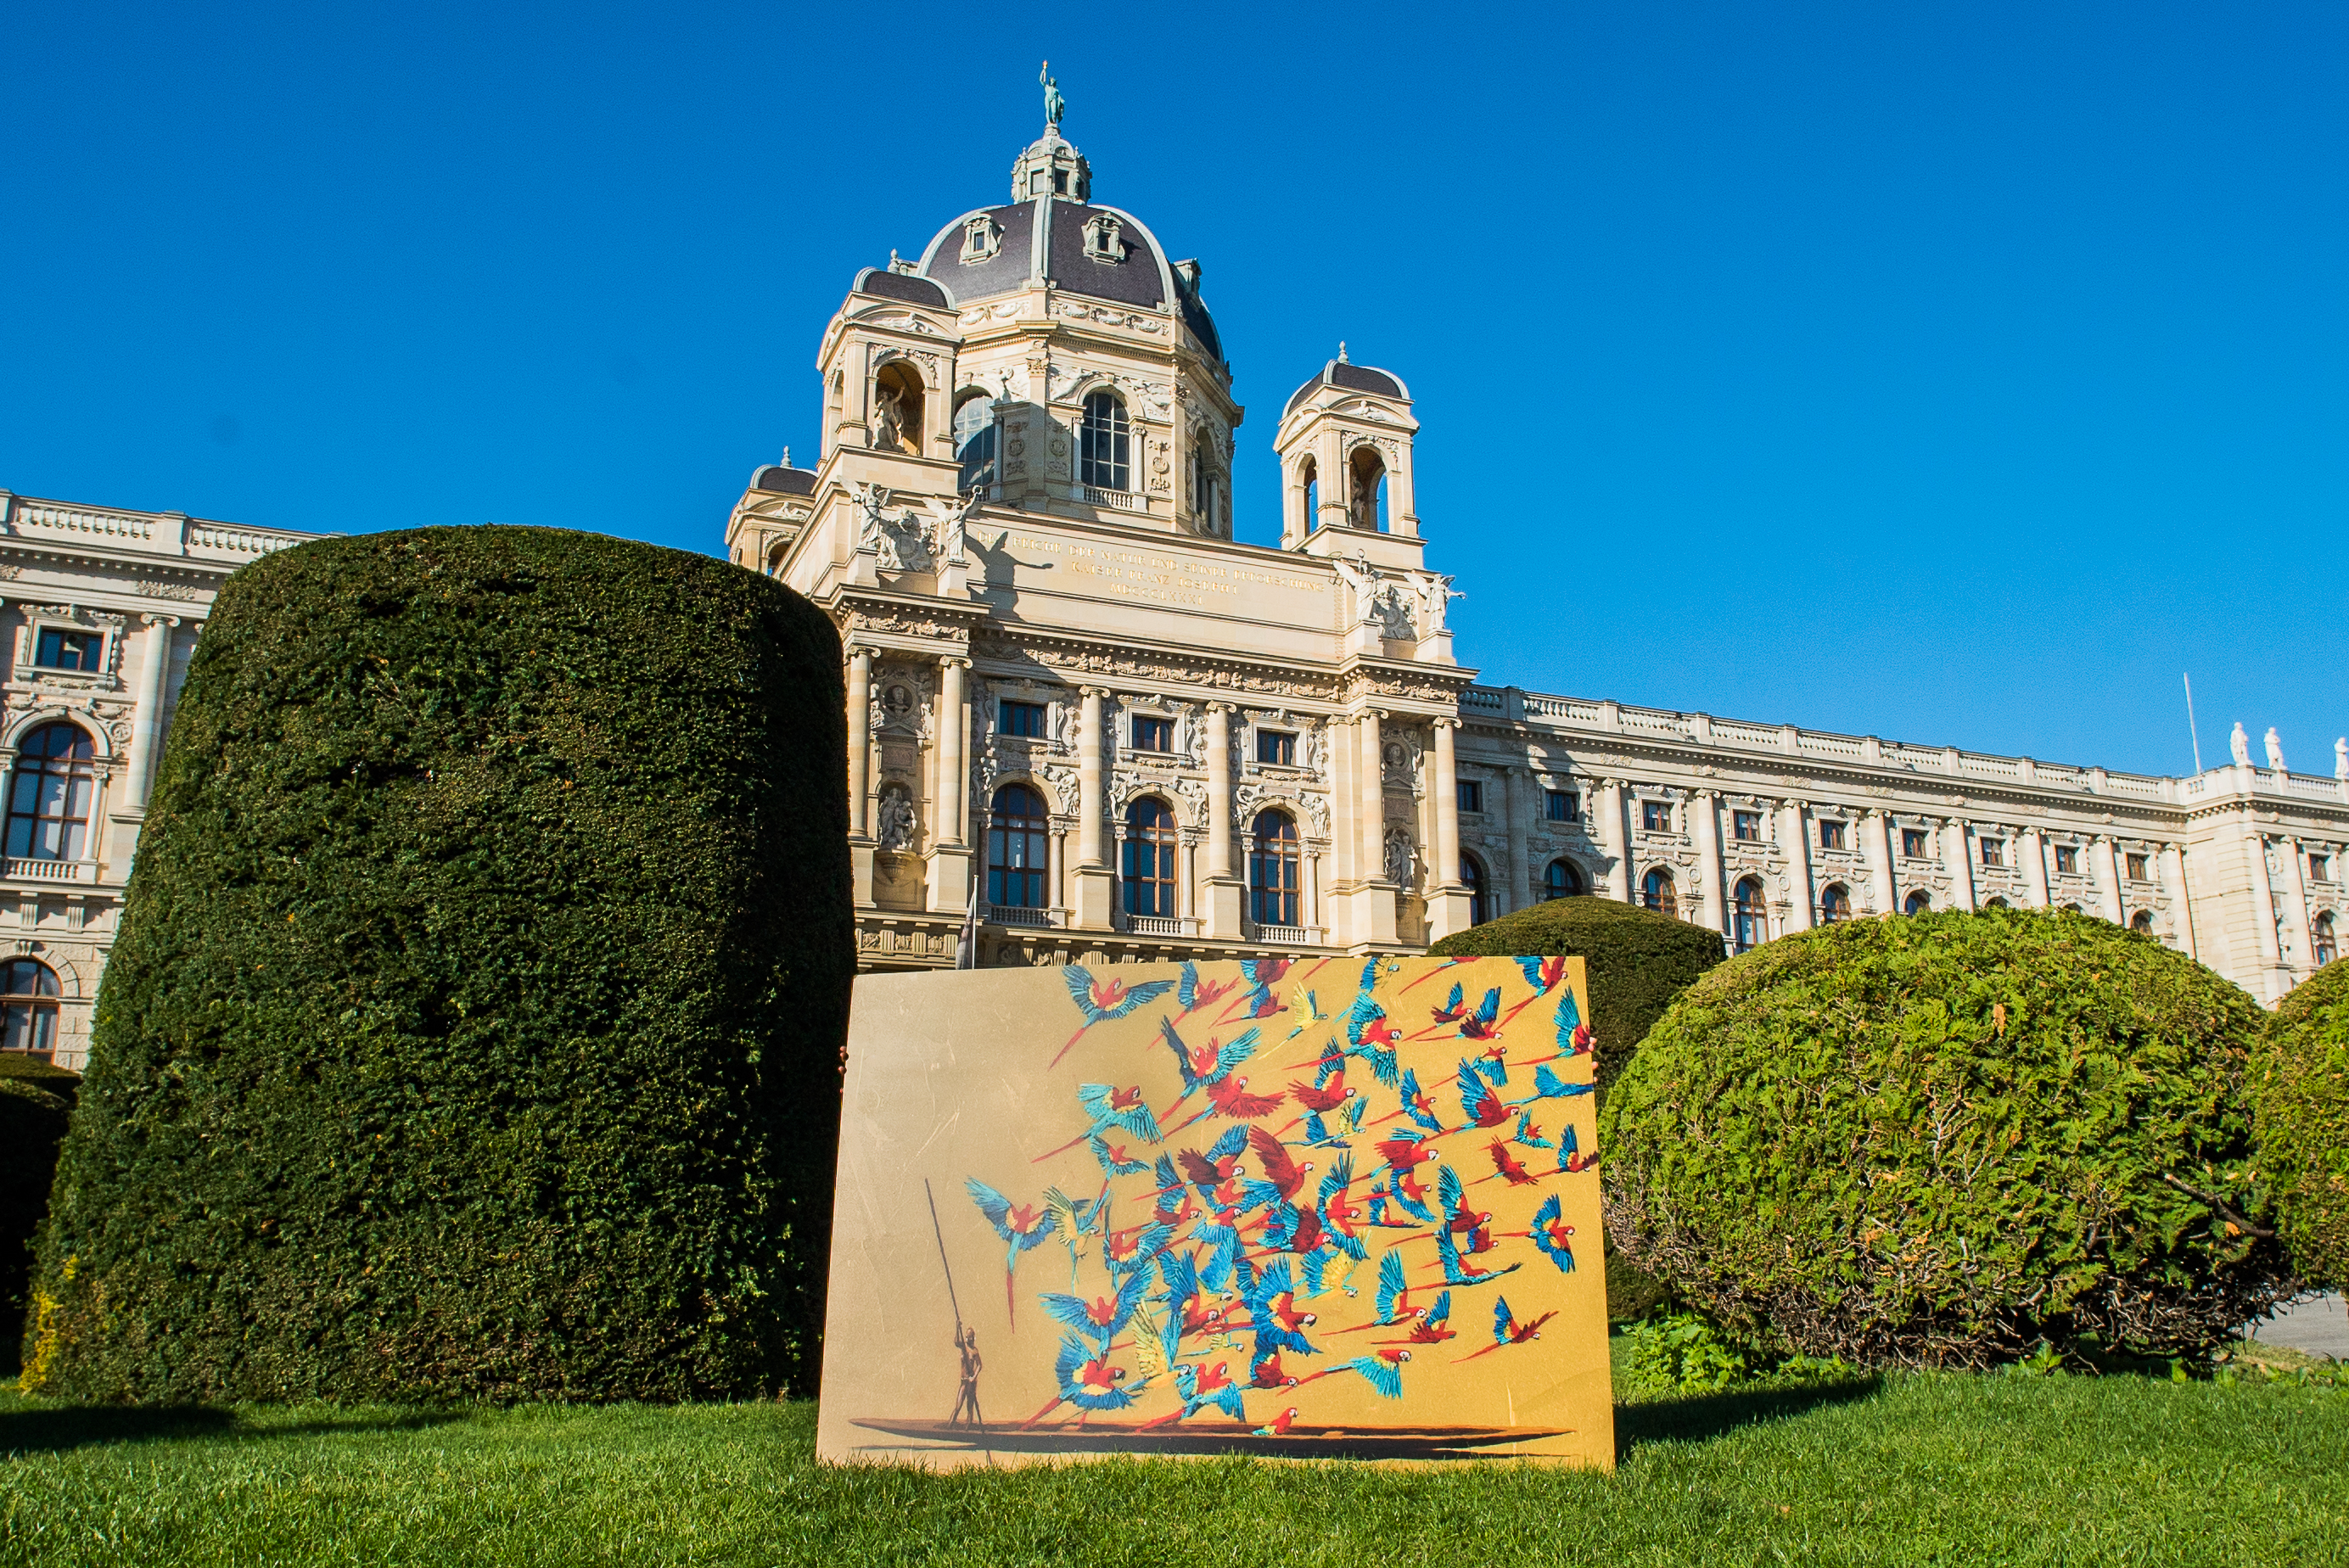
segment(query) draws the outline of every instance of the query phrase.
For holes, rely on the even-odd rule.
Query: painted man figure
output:
[[[977,1347],[975,1328],[965,1328],[958,1344],[960,1357],[960,1379],[957,1403],[949,1425],[961,1424],[966,1408],[973,1424],[983,1425],[977,1395],[978,1376],[983,1365]]]

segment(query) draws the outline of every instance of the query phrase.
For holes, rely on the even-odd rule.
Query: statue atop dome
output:
[[[1043,89],[1047,126],[1057,132],[1065,109],[1065,101],[1049,70],[1048,58],[1040,70],[1040,84]]]

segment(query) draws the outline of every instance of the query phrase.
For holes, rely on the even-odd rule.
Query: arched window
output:
[[[2007,909],[2011,907],[2007,900],[2000,896],[1992,896],[1983,901],[1982,907],[1987,908]]]
[[[1117,491],[1130,490],[1129,426],[1125,406],[1112,393],[1098,390],[1085,397],[1081,426],[1081,482],[1086,486]]]
[[[1822,891],[1820,901],[1820,912],[1822,923],[1833,923],[1849,919],[1851,914],[1850,898],[1847,890],[1840,884],[1831,884]]]
[[[1473,855],[1462,853],[1459,872],[1461,883],[1468,890],[1470,905],[1470,921],[1472,924],[1482,924],[1495,916],[1491,894],[1485,871],[1480,861]]]
[[[1188,466],[1188,492],[1191,509],[1201,521],[1203,532],[1211,537],[1216,536],[1220,510],[1221,475],[1209,432],[1203,427],[1193,432]]]
[[[1909,893],[1904,904],[1904,912],[1910,916],[1930,913],[1931,906],[1930,894],[1920,889]]]
[[[997,430],[991,399],[982,391],[967,392],[957,405],[952,427],[958,468],[957,490],[962,492],[994,484]]]
[[[1765,896],[1762,882],[1750,877],[1738,882],[1733,893],[1733,941],[1737,952],[1750,951],[1767,940]]]
[[[788,544],[779,542],[770,550],[766,562],[766,574],[771,577],[780,577],[782,573],[788,552]]]
[[[2334,961],[2338,955],[2338,945],[2333,915],[2328,912],[2318,914],[2313,925],[2313,944],[2315,964],[2321,967]]]
[[[2060,912],[2079,914],[2085,913],[2077,903],[2067,903],[2060,906]]]
[[[2155,929],[2154,920],[2150,911],[2140,910],[2131,918],[2130,926],[2132,930],[2149,935],[2154,934]]]
[[[1169,918],[1176,913],[1178,835],[1173,811],[1163,800],[1146,797],[1132,803],[1126,814],[1127,836],[1123,853],[1123,903],[1127,914]]]
[[[994,798],[988,841],[988,903],[999,907],[1031,909],[1047,907],[1045,879],[1048,863],[1048,812],[1041,796],[1026,785],[1008,784],[998,790]]]
[[[1257,813],[1252,827],[1248,860],[1248,875],[1253,919],[1260,925],[1300,925],[1300,851],[1299,834],[1293,820],[1284,811],[1268,809]]]
[[[1544,878],[1544,897],[1552,900],[1582,894],[1586,889],[1584,880],[1577,866],[1563,858],[1551,861],[1546,869]]]
[[[1660,867],[1647,873],[1641,883],[1641,903],[1648,908],[1677,918],[1677,903],[1674,883],[1669,872]]]
[[[88,858],[88,831],[95,789],[92,743],[88,734],[71,723],[60,722],[41,727],[26,738],[20,751],[10,799],[6,834],[7,858],[54,861],[81,861]]]
[[[870,429],[873,448],[920,456],[925,398],[923,385],[917,372],[903,360],[893,360],[875,373]]]
[[[1350,489],[1349,499],[1349,521],[1351,526],[1368,531],[1379,531],[1384,520],[1386,468],[1376,449],[1367,446],[1357,448],[1349,460]]]
[[[54,972],[38,961],[20,958],[7,961],[0,983],[0,1050],[26,1054],[46,1063],[53,1057],[57,1030],[58,984]]]
[[[1318,467],[1313,459],[1308,457],[1300,466],[1299,472],[1303,510],[1302,531],[1309,533],[1319,526]]]

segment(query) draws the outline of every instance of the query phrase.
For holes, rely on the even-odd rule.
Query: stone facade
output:
[[[222,580],[241,564],[313,535],[21,497],[0,490],[0,637],[5,637],[5,678],[0,678],[0,796],[9,806],[7,853],[0,864],[0,957],[36,959],[57,977],[53,1059],[77,1070],[86,1059],[90,1007],[116,925],[166,724],[195,641]],[[28,739],[62,722],[87,739],[88,760],[68,756],[37,780],[23,753]],[[37,1000],[11,1010],[48,1009]]]
[[[1424,562],[1412,461],[1417,425],[1402,378],[1338,356],[1288,399],[1272,434],[1283,477],[1280,548],[1231,542],[1228,477],[1239,407],[1195,263],[1174,261],[1131,212],[1093,204],[1088,162],[1051,129],[1015,160],[1011,202],[955,218],[914,261],[861,272],[819,344],[824,449],[813,469],[761,468],[726,525],[731,559],[781,577],[834,615],[848,650],[851,811],[861,943],[870,969],[950,965],[975,896],[981,964],[1098,963],[1226,955],[1274,944],[1325,953],[1402,950],[1562,890],[1659,903],[1744,946],[1826,919],[1989,903],[2066,907],[2147,928],[2271,1001],[2311,971],[2349,924],[2340,878],[2349,848],[2349,755],[2329,779],[2240,761],[2191,779],[2154,778],[1493,687],[1456,663],[1444,614],[1454,590]],[[1295,872],[1255,851],[1266,811],[1292,825]],[[999,819],[999,790],[1030,789],[1041,817]],[[1028,820],[1041,877],[1015,874]],[[1260,903],[1254,885],[1288,877],[1296,893]]]

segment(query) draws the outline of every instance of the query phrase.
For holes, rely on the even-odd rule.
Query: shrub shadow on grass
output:
[[[1848,1403],[1871,1397],[1882,1387],[1882,1379],[1875,1375],[1857,1374],[1847,1378],[1799,1387],[1724,1391],[1617,1407],[1615,1417],[1619,1463],[1641,1444],[1667,1441],[1704,1441],[1745,1425],[1794,1416],[1819,1407]]]
[[[356,1435],[417,1430],[466,1418],[465,1410],[358,1412],[284,1423],[246,1424],[233,1409],[199,1405],[142,1407],[73,1405],[48,1408],[0,1410],[0,1456],[61,1452],[84,1447],[195,1438],[266,1439],[345,1432]]]

